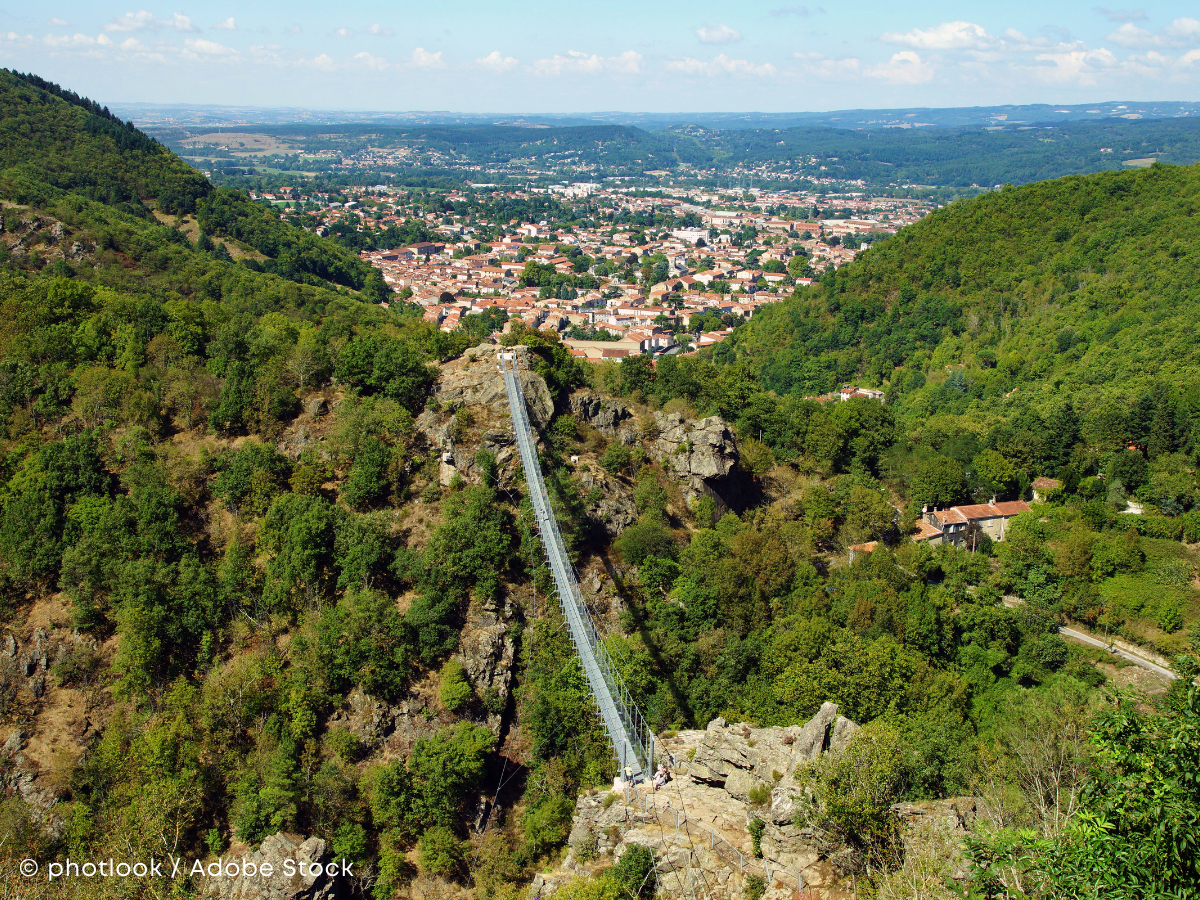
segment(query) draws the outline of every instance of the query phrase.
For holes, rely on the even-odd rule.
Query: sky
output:
[[[46,0],[37,4],[0,0],[0,58],[0,66],[39,74],[98,101],[360,110],[488,112],[492,113],[814,111],[855,108],[979,106],[1021,103],[1087,103],[1108,100],[1200,100],[1200,18],[1200,7],[1170,2],[1133,8],[1011,0],[1007,3],[751,0],[738,3],[690,0],[541,3],[483,0],[313,2],[272,0],[174,0],[167,6],[148,0]]]

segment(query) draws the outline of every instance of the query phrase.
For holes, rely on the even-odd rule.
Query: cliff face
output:
[[[740,455],[735,436],[725,421],[717,416],[696,420],[688,420],[680,414],[658,411],[638,419],[630,408],[620,402],[582,390],[570,398],[570,410],[572,414],[610,439],[631,446],[643,445],[650,459],[660,464],[666,473],[678,482],[688,504],[703,496],[712,496],[723,508],[740,509],[745,503],[746,483],[738,466]]]
[[[802,726],[760,728],[716,719],[703,731],[685,731],[660,741],[671,762],[672,780],[656,791],[645,786],[619,792],[598,791],[578,799],[567,856],[559,867],[536,878],[534,887],[548,894],[571,880],[600,871],[636,843],[654,851],[660,895],[672,898],[688,897],[738,900],[749,895],[751,877],[764,879],[767,900],[793,899],[801,882],[808,898],[819,900],[853,900],[853,880],[843,866],[845,854],[806,823],[812,800],[794,777],[798,768],[846,748],[859,726],[839,714],[836,705],[826,702],[812,719]],[[907,843],[909,833],[932,828],[957,840],[974,820],[974,802],[963,799],[896,805],[895,810]],[[755,818],[762,821],[761,859],[755,859],[750,824]]]
[[[581,797],[577,803],[568,855],[558,869],[540,876],[534,885],[548,891],[606,864],[634,843],[648,846],[655,852],[661,894],[668,897],[743,898],[751,875],[763,878],[770,898],[792,897],[801,878],[813,898],[846,898],[852,896],[835,862],[824,854],[811,830],[792,822],[803,799],[793,773],[825,753],[843,750],[859,726],[838,714],[836,705],[828,703],[804,726],[759,728],[715,719],[704,731],[683,731],[660,742],[669,760],[673,779],[658,791],[640,789],[619,793],[600,792]],[[762,854],[768,865],[755,858],[749,826],[754,818],[763,820]]]

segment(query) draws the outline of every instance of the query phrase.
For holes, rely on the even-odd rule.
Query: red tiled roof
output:
[[[954,507],[944,510],[934,510],[932,514],[944,525],[948,523],[960,524],[968,521],[966,517],[958,510],[963,509],[969,509],[970,507]]]
[[[913,541],[923,541],[942,534],[941,530],[923,521],[917,522],[917,532],[913,536]]]
[[[994,504],[995,508],[1004,516],[1014,516],[1020,513],[1030,511],[1031,507],[1023,501],[1019,500],[1015,501],[1004,501]]]
[[[968,520],[973,520],[1003,517],[1010,517],[1029,510],[1029,506],[1023,501],[1004,501],[993,504],[962,505],[953,508]]]

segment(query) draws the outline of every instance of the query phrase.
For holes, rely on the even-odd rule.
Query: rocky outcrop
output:
[[[614,538],[638,519],[638,512],[631,492],[624,485],[601,470],[594,472],[583,468],[578,473],[577,478],[588,514],[594,523],[610,538]]]
[[[714,416],[696,421],[689,421],[677,413],[654,412],[654,419],[657,432],[651,444],[651,455],[683,481],[691,482],[695,479],[708,481],[728,477],[737,464],[739,457],[735,438],[722,418]]]
[[[968,797],[958,797],[940,800],[898,803],[891,808],[900,823],[900,834],[906,853],[926,835],[931,831],[950,838],[949,844],[956,848],[949,856],[949,876],[961,883],[970,877],[972,869],[970,862],[961,850],[961,841],[974,827],[979,814],[976,799]]]
[[[461,404],[476,404],[484,406],[497,415],[507,415],[509,408],[504,379],[498,369],[497,353],[517,353],[519,365],[519,376],[531,420],[538,427],[547,427],[554,413],[554,404],[545,381],[531,369],[531,355],[528,348],[520,346],[508,348],[485,343],[464,352],[460,359],[444,366],[434,394],[442,407]]]
[[[839,714],[836,704],[826,702],[809,722],[802,726],[756,728],[746,725],[728,726],[723,719],[715,719],[702,734],[691,761],[679,763],[693,779],[723,788],[737,799],[747,802],[750,789],[757,786],[773,786],[780,782],[790,784],[798,766],[814,761],[825,751],[843,749],[859,726]]]
[[[0,219],[0,243],[6,244],[11,257],[19,259],[33,252],[39,253],[46,261],[51,262],[57,259],[82,260],[90,254],[92,249],[79,240],[69,240],[69,232],[62,222],[34,215],[25,209],[8,206],[2,206],[6,213]]]
[[[631,410],[622,403],[587,392],[578,392],[570,397],[570,411],[580,421],[596,429],[609,438],[631,446],[643,441],[650,456],[681,484],[685,498],[689,503],[704,495],[712,496],[723,508],[739,508],[744,505],[744,487],[737,466],[740,457],[735,436],[722,418],[714,416],[696,421],[685,419],[681,414],[657,411],[650,417],[637,420]]]
[[[854,900],[850,849],[831,845],[829,836],[809,825],[815,801],[796,772],[826,754],[845,751],[859,726],[839,714],[837,706],[828,702],[804,725],[762,728],[715,719],[704,731],[686,731],[660,738],[660,748],[667,752],[674,775],[668,785],[655,791],[647,785],[583,795],[577,802],[567,857],[556,869],[538,876],[533,887],[547,895],[574,879],[598,872],[636,843],[653,849],[661,897],[695,900],[740,900],[746,896],[746,875],[766,876],[766,866],[754,859],[749,825],[756,817],[765,824],[760,847],[771,869],[764,900],[792,900],[802,880],[807,900]],[[965,879],[968,867],[960,843],[976,821],[976,806],[971,797],[893,805],[906,849],[912,844],[919,856],[932,831],[951,855],[948,877]]]
[[[265,838],[258,850],[245,855],[229,853],[220,859],[220,875],[215,874],[217,861],[208,864],[214,874],[207,874],[199,879],[200,896],[214,900],[332,900],[350,896],[353,872],[344,872],[341,866],[332,863],[324,841],[316,837],[308,838],[278,833]]]
[[[507,596],[499,601],[489,601],[481,606],[471,608],[461,636],[458,656],[480,703],[470,714],[500,737],[503,724],[502,710],[507,708],[514,678],[513,671],[516,648],[511,626],[515,618],[511,602]],[[355,687],[347,697],[346,707],[330,716],[329,727],[348,730],[366,747],[384,759],[404,758],[419,739],[431,737],[447,724],[436,715],[436,702],[413,686],[405,697],[392,705]]]
[[[570,397],[570,411],[578,420],[594,428],[609,438],[631,446],[636,444],[640,436],[633,414],[623,403],[585,392],[577,392]]]
[[[470,682],[486,713],[486,725],[499,737],[502,723],[502,711],[507,707],[513,681],[513,663],[517,647],[510,627],[513,620],[506,599],[502,601],[489,600],[476,612],[472,610],[461,636],[458,657]]]
[[[674,779],[662,790],[629,796],[604,792],[579,798],[567,858],[559,868],[542,876],[534,886],[548,891],[617,857],[631,844],[642,843],[655,851],[661,893],[666,897],[737,898],[745,897],[743,876],[753,871],[753,842],[747,826],[755,817],[764,820],[763,854],[777,870],[766,897],[793,897],[797,877],[802,877],[811,898],[843,900],[852,896],[837,857],[830,855],[822,838],[806,825],[807,796],[795,777],[796,770],[828,752],[844,749],[859,726],[842,716],[835,705],[827,702],[810,721],[801,726],[760,728],[716,719],[704,731],[685,731],[659,742],[671,761]]]

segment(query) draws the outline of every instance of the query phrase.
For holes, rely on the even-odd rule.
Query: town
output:
[[[482,337],[509,330],[517,324],[558,333],[575,355],[592,359],[620,358],[643,353],[687,353],[719,343],[762,305],[775,302],[855,258],[875,241],[924,216],[932,208],[928,202],[851,193],[824,195],[803,191],[747,191],[731,194],[701,190],[642,191],[587,183],[565,183],[542,188],[500,189],[485,185],[445,193],[439,202],[383,185],[349,192],[344,201],[287,187],[254,198],[294,212],[297,222],[323,236],[402,227],[431,239],[361,250],[360,256],[379,269],[396,298],[421,305],[425,319],[447,332],[470,326]],[[501,222],[486,215],[489,210],[526,207],[542,200],[537,221],[517,216]]]

